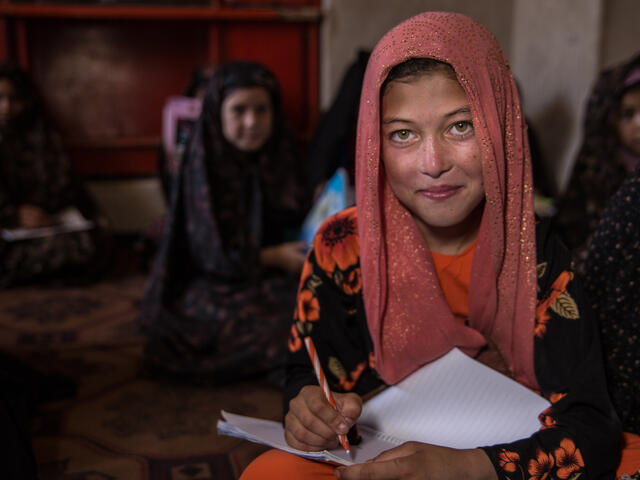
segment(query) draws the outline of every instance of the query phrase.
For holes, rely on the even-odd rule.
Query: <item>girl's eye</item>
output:
[[[403,130],[405,129],[401,130],[398,130],[393,132],[391,136],[395,139],[402,141],[407,141],[410,137],[411,132],[408,130]]]
[[[464,135],[469,133],[472,131],[473,127],[472,123],[469,121],[460,121],[455,123],[454,123],[451,128],[452,133],[456,135]]]
[[[628,109],[623,109],[621,113],[621,118],[625,119],[626,120],[633,118],[635,113],[634,109],[630,109],[626,108]]]

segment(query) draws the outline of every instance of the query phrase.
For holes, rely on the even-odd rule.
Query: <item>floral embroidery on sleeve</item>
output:
[[[554,457],[549,453],[544,452],[538,449],[536,458],[529,461],[528,471],[531,476],[531,480],[544,480],[549,477],[554,466]]]
[[[538,419],[541,424],[541,429],[552,428],[556,426],[556,419],[551,415],[552,411],[551,406],[539,414]]]
[[[352,266],[344,273],[338,269],[334,275],[334,279],[347,295],[355,295],[360,291],[362,284],[361,272],[360,268]]]
[[[301,322],[310,322],[317,321],[320,316],[320,305],[313,291],[309,289],[304,289],[299,292],[297,302],[297,306],[298,320]]]
[[[556,459],[557,473],[558,478],[563,479],[567,479],[574,473],[580,470],[584,465],[584,464],[580,450],[576,447],[574,443],[571,439],[566,438],[562,440],[559,448],[555,450],[554,454]]]
[[[297,352],[302,346],[302,342],[299,335],[298,329],[296,323],[292,324],[290,334],[288,340],[288,347],[291,352]]]
[[[297,303],[294,313],[294,324],[290,333],[288,342],[290,352],[297,352],[301,347],[301,337],[311,334],[313,327],[313,322],[320,320],[320,303],[317,296],[317,290],[323,283],[322,277],[315,273],[311,257],[314,256],[317,264],[336,285],[347,295],[354,295],[360,292],[362,284],[361,273],[359,266],[359,243],[354,240],[357,225],[355,207],[338,213],[326,221],[316,235],[307,260],[304,264],[298,289]],[[335,377],[340,378],[340,374]]]
[[[518,453],[504,449],[499,453],[498,460],[499,465],[504,472],[511,473],[520,472],[520,478],[523,480],[558,480],[577,479],[583,472],[584,464],[581,452],[570,438],[565,438],[561,440],[559,447],[552,452],[546,452],[541,449],[537,450],[536,457],[529,460],[527,466],[527,470],[528,478],[525,474],[520,461],[521,459]]]
[[[541,424],[541,428],[542,430],[555,427],[558,423],[552,414],[553,412],[553,405],[539,414],[538,418]],[[554,405],[564,398],[568,394],[564,393],[550,393],[549,398],[550,402]]]
[[[543,300],[539,302],[536,311],[535,337],[543,338],[546,332],[547,324],[550,318],[549,309],[562,317],[570,319],[575,319],[579,318],[579,311],[576,303],[566,289],[568,284],[573,278],[573,273],[565,270],[556,279],[552,285],[549,295]]]
[[[340,361],[334,357],[329,357],[329,363],[328,361],[329,370],[338,380],[341,387],[344,391],[351,391],[364,371],[367,363],[366,361],[359,363],[354,370],[348,373]]]
[[[356,264],[359,258],[359,243],[353,241],[352,237],[357,233],[357,228],[354,208],[340,212],[329,219],[323,226],[321,231],[316,236],[314,240],[314,249],[318,265],[326,272],[328,276],[332,277],[336,267],[340,270],[345,271],[351,266]]]
[[[517,468],[521,468],[519,464],[520,457],[518,453],[502,449],[502,451],[499,455],[499,463],[500,467],[507,472],[515,472]]]

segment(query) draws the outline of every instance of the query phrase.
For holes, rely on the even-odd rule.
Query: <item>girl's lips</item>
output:
[[[449,198],[454,195],[460,190],[461,186],[451,186],[447,185],[445,186],[441,186],[433,187],[419,191],[420,194],[430,199],[435,200],[444,200]]]

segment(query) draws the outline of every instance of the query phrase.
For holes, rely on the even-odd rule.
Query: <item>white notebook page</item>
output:
[[[455,348],[444,356],[418,370],[402,381],[390,387],[364,405],[363,412],[358,422],[374,429],[404,440],[413,440],[456,448],[471,448],[509,442],[528,437],[541,428],[537,416],[550,405],[547,400],[507,377],[476,361]]]

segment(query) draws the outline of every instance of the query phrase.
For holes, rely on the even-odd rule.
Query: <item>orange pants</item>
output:
[[[621,461],[618,468],[616,476],[619,477],[623,474],[627,474],[631,475],[638,472],[640,469],[640,436],[629,433],[624,433],[624,441]]]
[[[288,479],[292,480],[303,479],[316,480],[325,479],[334,479],[333,470],[336,469],[334,465],[313,461],[277,450],[270,450],[255,459],[245,470],[239,480],[255,480]],[[617,473],[617,478],[624,474],[635,474],[640,468],[640,436],[628,433],[624,433],[624,447],[620,464]]]
[[[291,454],[278,450],[269,450],[255,459],[244,471],[239,480],[276,480],[285,479],[290,480],[307,479],[311,480],[322,479],[335,479],[333,471],[336,467],[335,465],[313,461]]]

